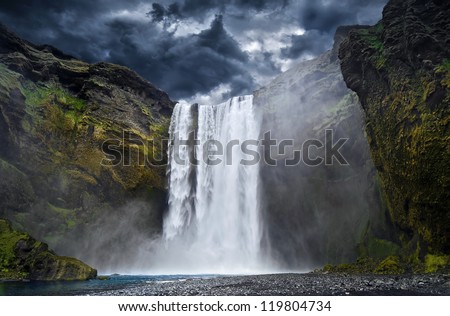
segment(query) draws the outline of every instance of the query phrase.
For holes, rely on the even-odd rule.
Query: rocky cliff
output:
[[[136,231],[150,237],[161,229],[162,212],[165,206],[165,168],[157,166],[165,162],[166,149],[161,140],[166,138],[173,105],[167,94],[158,89],[129,69],[118,65],[104,63],[88,64],[65,54],[50,46],[37,46],[21,39],[0,25],[0,145],[0,217],[9,219],[14,227],[29,232],[35,237],[46,242],[59,253],[79,256],[86,259],[96,257],[100,261],[106,257],[119,262],[118,258],[111,257],[111,249],[117,249],[113,254],[125,256],[131,247],[126,243]],[[116,228],[123,221],[127,221],[128,226],[120,230]]]
[[[374,26],[352,31],[340,48],[339,54],[343,76],[348,86],[358,94],[365,116],[365,125],[372,157],[380,177],[382,190],[392,221],[396,227],[397,239],[410,263],[420,270],[422,261],[431,264],[435,261],[448,264],[448,255],[450,251],[450,48],[450,3],[446,1],[390,0],[384,9],[382,20]]]

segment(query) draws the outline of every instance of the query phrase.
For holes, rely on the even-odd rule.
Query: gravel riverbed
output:
[[[249,275],[245,276],[224,276],[208,278],[191,278],[172,281],[153,281],[137,286],[126,287],[121,289],[92,293],[90,295],[111,295],[115,296],[126,295],[171,296],[177,295],[186,296],[216,296],[220,295],[229,296],[292,296],[315,295],[450,295],[450,275],[403,275],[393,276],[371,275],[363,276],[359,275],[325,274],[310,273],[306,274],[292,274]]]

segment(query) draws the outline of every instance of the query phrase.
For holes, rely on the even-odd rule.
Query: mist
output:
[[[317,166],[309,166],[304,163],[294,166],[285,166],[285,159],[291,158],[292,150],[282,155],[272,152],[278,166],[261,165],[261,202],[267,240],[266,246],[270,255],[277,263],[280,269],[297,270],[311,270],[327,263],[350,262],[358,257],[358,244],[371,227],[378,225],[377,217],[382,211],[373,163],[370,157],[368,145],[364,132],[364,122],[358,98],[346,87],[341,74],[337,54],[337,49],[341,38],[347,30],[343,27],[337,34],[334,48],[315,59],[303,62],[274,79],[269,85],[255,92],[255,106],[262,115],[261,138],[264,132],[270,131],[273,138],[279,142],[286,139],[294,141],[297,150],[301,144],[310,138],[325,143],[325,130],[331,129],[335,143],[339,138],[347,139],[340,152],[349,165],[340,164],[335,158],[331,165],[321,164]],[[312,157],[324,155],[323,148],[311,152]]]
[[[65,237],[65,241],[61,244],[56,245],[55,250],[60,254],[74,256],[98,269],[100,274],[110,274],[114,273],[125,274],[141,274],[148,273],[149,262],[154,254],[154,249],[161,232],[160,227],[155,226],[154,222],[161,222],[161,218],[153,218],[161,215],[158,206],[143,200],[130,200],[122,206],[102,212],[99,217],[82,228],[71,232]]]

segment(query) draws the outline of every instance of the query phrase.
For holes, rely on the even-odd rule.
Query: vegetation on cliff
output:
[[[450,105],[449,64],[450,4],[445,1],[434,1],[390,0],[384,9],[382,20],[375,26],[352,31],[347,39],[342,43],[339,54],[342,72],[347,85],[358,94],[366,117],[366,130],[372,157],[378,172],[383,196],[395,228],[391,240],[401,247],[393,252],[400,256],[401,261],[414,272],[435,272],[448,266],[450,249]]]

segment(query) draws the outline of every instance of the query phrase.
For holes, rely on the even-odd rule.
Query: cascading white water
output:
[[[216,105],[199,105],[177,104],[173,113],[170,131],[173,141],[169,147],[169,210],[164,219],[163,234],[166,260],[162,261],[167,271],[179,273],[248,273],[260,271],[264,265],[261,259],[261,242],[262,232],[258,201],[259,167],[257,163],[246,165],[241,161],[250,161],[253,157],[244,153],[241,149],[241,144],[248,140],[257,140],[259,136],[259,123],[255,116],[252,96],[234,97],[227,102]],[[199,164],[194,165],[188,164],[188,159],[193,153],[194,145],[180,146],[180,140],[189,140],[189,133],[196,129],[199,142],[195,147],[195,157]],[[208,156],[208,154],[221,152],[219,146],[223,146],[223,155]],[[247,148],[256,151],[256,143]],[[231,148],[229,144],[233,143],[239,143]],[[222,160],[218,165],[216,159]],[[180,164],[183,159],[186,163]]]
[[[186,228],[190,223],[193,212],[193,206],[190,200],[192,199],[190,177],[191,166],[188,162],[190,149],[188,146],[181,146],[180,141],[188,141],[190,132],[193,131],[193,120],[192,111],[189,105],[182,103],[177,104],[173,112],[169,132],[173,142],[169,147],[169,165],[170,193],[168,202],[170,209],[164,221],[163,231],[165,240],[169,240],[173,238]],[[177,161],[187,162],[183,165]],[[180,149],[175,153],[173,148]]]

